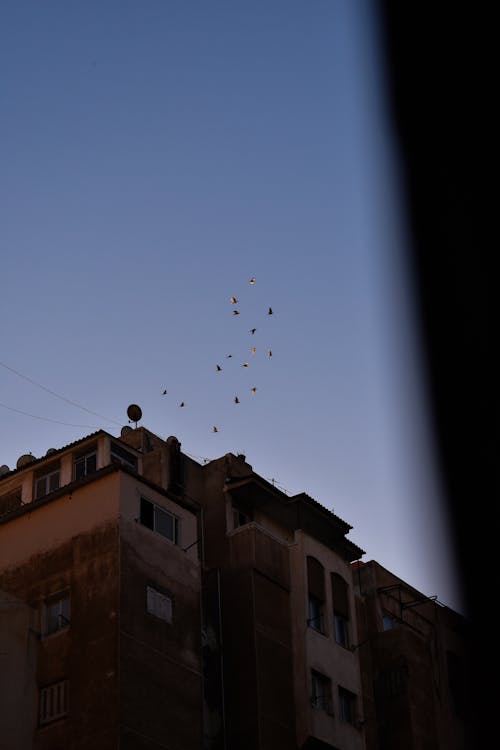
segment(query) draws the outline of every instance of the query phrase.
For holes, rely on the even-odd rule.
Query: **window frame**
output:
[[[87,451],[73,456],[73,480],[76,481],[83,478],[91,475],[97,472],[97,460],[98,458],[97,447],[93,447]],[[77,465],[84,460],[84,471],[79,477],[77,474]],[[95,468],[89,471],[87,465],[89,459],[95,457]]]
[[[356,716],[357,696],[349,690],[339,685],[338,688],[339,710],[339,720],[356,727]]]
[[[34,476],[34,499],[39,500],[60,488],[60,466],[47,471],[39,476]],[[41,493],[38,492],[38,484],[44,480],[44,491]],[[57,486],[51,487],[52,480],[57,474]]]
[[[66,717],[69,713],[69,679],[64,679],[39,688],[38,724],[41,728],[53,722]],[[49,710],[46,708],[49,704],[52,709],[54,702],[54,695],[56,698],[56,703],[59,710]]]
[[[70,589],[63,590],[65,591],[58,592],[45,598],[43,605],[42,630],[44,639],[65,631],[70,627],[71,621],[71,600]],[[48,613],[50,609],[56,605],[60,605],[58,607],[60,611],[54,616]],[[53,628],[49,626],[52,618],[61,624]]]
[[[332,684],[330,678],[316,670],[312,669],[311,672],[311,692],[310,701],[313,708],[319,710],[323,710],[330,715],[333,715],[332,692]]]
[[[173,624],[173,615],[174,601],[172,595],[164,589],[158,587],[149,583],[146,586],[146,613],[168,624]],[[160,603],[166,605],[167,616],[162,616],[161,611],[161,606],[155,606]],[[154,602],[150,609],[150,601]]]
[[[152,531],[176,546],[180,546],[180,533],[181,521],[180,517],[142,495],[140,497],[139,520],[140,524]],[[162,514],[172,520],[173,539],[158,529],[157,514],[160,519]],[[152,525],[143,521],[150,512],[151,514],[151,509],[148,508],[148,514],[144,513],[147,504],[152,507]]]

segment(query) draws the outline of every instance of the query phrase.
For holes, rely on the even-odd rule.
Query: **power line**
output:
[[[96,425],[85,425],[69,423],[53,419],[46,417],[35,415],[9,406],[1,402],[0,401],[0,406],[11,411],[27,416],[37,419],[54,423],[62,425],[83,428],[88,428],[95,429]]]
[[[1,366],[34,385],[49,393],[55,397],[84,411],[121,427],[121,423],[95,412],[59,394],[18,371],[4,363],[0,361],[0,366]],[[31,417],[36,415],[27,415]],[[51,422],[56,420],[47,420]],[[82,425],[73,425],[76,426],[84,426]],[[61,422],[60,422],[60,424],[66,424]]]

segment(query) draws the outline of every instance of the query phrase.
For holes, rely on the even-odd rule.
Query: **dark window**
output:
[[[331,712],[331,682],[329,678],[313,670],[311,673],[311,705],[315,708]]]
[[[115,443],[111,443],[110,456],[112,462],[127,466],[133,470],[137,471],[137,457],[129,451],[123,448],[119,445]]]
[[[339,686],[338,690],[339,694],[339,716],[340,720],[351,724],[355,724],[355,718],[356,696],[349,691]]]
[[[172,598],[165,593],[151,586],[146,586],[146,609],[148,613],[153,615],[158,618],[170,623],[172,622],[172,615],[173,605]]]
[[[179,537],[179,519],[169,512],[157,505],[141,497],[140,508],[140,520],[141,524],[170,540],[174,543],[178,545]]]
[[[390,698],[394,698],[402,695],[405,691],[408,671],[407,666],[404,664],[383,671],[379,674],[376,685],[376,691],[377,697]]]
[[[348,633],[349,613],[348,586],[345,580],[339,574],[332,573],[331,577],[334,619],[334,636],[337,643],[347,648],[349,642]]]
[[[21,506],[22,502],[22,489],[23,488],[19,487],[14,490],[1,496],[0,497],[0,516],[5,515],[11,512]]]
[[[307,556],[307,563],[308,595],[308,607],[307,622],[308,626],[320,632],[324,633],[324,620],[323,615],[325,596],[324,573],[324,569],[320,562],[311,556]]]
[[[69,704],[69,684],[67,680],[63,680],[49,686],[45,687],[40,690],[39,712],[39,721],[40,725],[46,724],[67,715]]]
[[[45,603],[45,635],[49,635],[68,627],[70,623],[70,597],[68,592],[67,592],[48,598]]]
[[[97,468],[97,454],[94,450],[94,452],[75,458],[74,465],[74,479],[76,480],[96,472]]]
[[[238,508],[233,507],[233,528],[235,529],[250,522],[251,520],[250,516]]]
[[[390,630],[397,627],[397,619],[390,613],[386,611],[383,611],[382,616],[382,625],[384,631]]]
[[[60,485],[60,475],[59,468],[37,477],[35,483],[35,499],[38,499],[58,489]]]

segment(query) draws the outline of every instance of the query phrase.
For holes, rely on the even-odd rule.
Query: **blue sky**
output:
[[[409,239],[405,222],[401,175],[386,109],[374,4],[360,0],[267,0],[30,2],[4,1],[0,11],[1,284],[0,461],[12,467],[23,452],[41,456],[99,427],[118,435],[130,402],[142,406],[144,426],[165,437],[176,434],[186,452],[201,460],[243,451],[256,471],[293,494],[304,490],[353,525],[350,536],[367,554],[422,591],[455,608],[463,607],[440,505],[440,487],[421,384],[419,347],[413,324],[412,291],[406,267]],[[97,414],[90,414],[38,387],[13,370]],[[237,296],[239,316],[232,315],[231,295]]]

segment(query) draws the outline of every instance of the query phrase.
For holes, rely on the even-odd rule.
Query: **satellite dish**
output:
[[[58,451],[54,448],[49,448],[46,452],[46,454],[44,455],[48,456]]]
[[[123,437],[127,434],[131,432],[133,432],[133,428],[132,428],[128,425],[126,425],[121,428],[121,436]]]
[[[137,423],[141,419],[142,415],[142,411],[139,406],[135,404],[130,404],[127,410],[127,414],[130,421]]]
[[[21,468],[36,460],[36,459],[31,453],[29,454],[24,454],[19,457],[16,464],[16,468]]]
[[[0,476],[1,476],[9,472],[10,472],[10,470],[9,466],[4,464],[5,465],[0,466]]]

